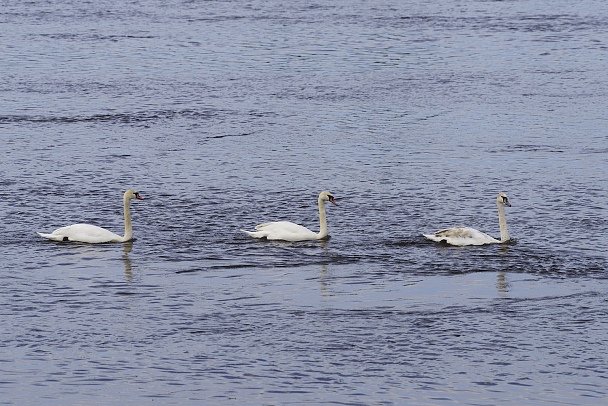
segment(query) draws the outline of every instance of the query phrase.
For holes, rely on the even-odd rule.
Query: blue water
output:
[[[214,1],[0,1],[0,272],[0,405],[214,404],[227,405],[604,405],[608,399],[607,269],[608,136],[606,132],[608,5],[599,1],[328,1],[321,3]],[[131,203],[135,242],[95,245],[48,242],[35,234],[74,223],[89,222],[122,234],[122,192],[133,187],[146,199]],[[287,220],[318,230],[316,198],[321,190],[331,190],[339,204],[327,208],[330,240],[293,243],[254,240],[240,231],[266,221]],[[457,248],[428,242],[421,235],[449,226],[468,225],[498,237],[496,193],[506,192],[512,205],[506,212],[512,242],[499,245]]]

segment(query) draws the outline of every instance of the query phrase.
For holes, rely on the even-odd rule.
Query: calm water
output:
[[[0,1],[0,221],[0,315],[0,404],[88,405],[195,404],[249,405],[320,404],[361,405],[604,405],[608,399],[608,256],[606,252],[608,181],[607,100],[608,5],[602,1],[327,1],[318,3],[265,1]],[[127,187],[137,189],[146,200],[131,203],[136,241],[124,244],[89,245],[47,242],[34,233],[84,221],[122,233],[121,195]],[[316,195],[325,188],[333,192],[340,205],[328,207],[330,241],[287,243],[253,240],[238,230],[271,220],[291,220],[317,230]],[[468,225],[499,236],[495,197],[501,190],[510,196],[507,218],[513,243],[500,246],[453,248],[427,242],[420,234],[455,225]]]

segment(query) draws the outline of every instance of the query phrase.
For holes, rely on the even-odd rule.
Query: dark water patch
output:
[[[550,154],[559,153],[565,153],[564,149],[559,147],[555,145],[512,145],[514,146],[509,146],[502,150],[490,150],[489,153],[503,153],[507,152],[516,153],[552,153]]]
[[[183,110],[179,111],[157,111],[151,112],[104,114],[97,114],[89,116],[62,117],[52,116],[47,117],[41,116],[0,116],[0,124],[19,123],[50,124],[91,123],[120,123],[125,124],[150,122],[175,119],[176,118],[185,118],[193,120],[207,120],[218,116],[220,112],[212,110],[201,111],[189,110]]]
[[[81,41],[90,41],[94,42],[110,40],[108,41],[115,41],[114,42],[127,39],[155,39],[156,37],[149,35],[143,34],[139,35],[135,34],[115,35],[103,35],[87,33],[54,33],[50,34],[46,33],[40,34],[34,34],[43,38],[47,38],[55,40],[71,40],[80,42]]]

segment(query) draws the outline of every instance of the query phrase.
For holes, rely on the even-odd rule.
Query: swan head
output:
[[[337,204],[335,201],[334,197],[331,192],[327,191],[324,191],[320,193],[319,198],[320,201],[328,201],[334,204],[334,205],[338,205]]]
[[[141,200],[143,200],[143,197],[140,196],[139,192],[132,190],[127,190],[124,194],[124,200],[130,200],[134,198]]]
[[[506,206],[511,207],[511,204],[509,203],[508,198],[506,194],[501,192],[502,193],[499,193],[497,197],[497,201],[500,205],[501,203],[504,204]]]

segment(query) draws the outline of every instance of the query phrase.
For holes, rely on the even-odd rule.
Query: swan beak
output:
[[[506,198],[503,202],[506,206],[511,207],[511,205],[507,199]]]
[[[138,194],[140,193],[135,193],[135,197],[140,200],[144,200],[145,199]]]
[[[329,201],[335,205],[339,205],[335,202],[335,200],[332,195],[331,197],[330,195],[329,200]]]

